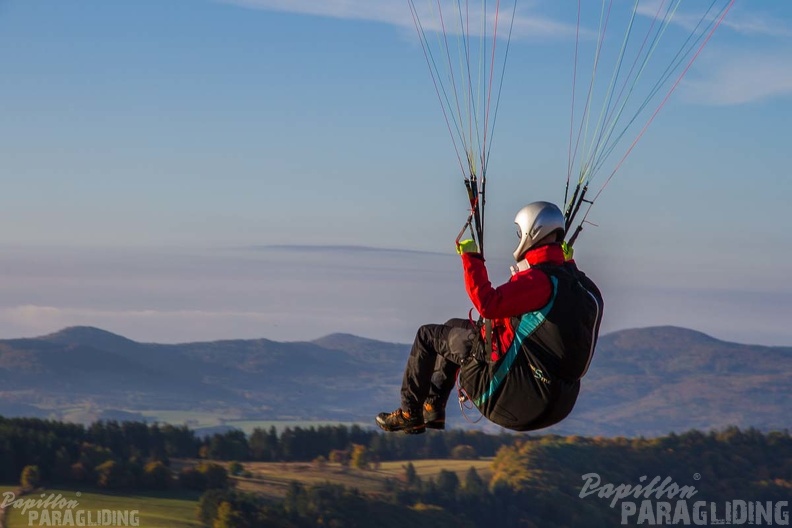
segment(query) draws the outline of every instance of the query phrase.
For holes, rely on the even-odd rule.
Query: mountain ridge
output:
[[[0,340],[0,409],[9,414],[17,405],[20,413],[30,413],[31,405],[53,415],[86,402],[94,410],[120,413],[167,409],[195,412],[212,411],[253,420],[326,420],[370,422],[371,416],[398,404],[401,379],[410,346],[406,344],[391,343],[343,333],[332,333],[314,340],[278,342],[266,339],[226,340],[173,344],[142,343],[95,327],[77,326],[34,338]],[[556,430],[589,434],[661,434],[693,428],[705,429],[729,425],[784,428],[786,411],[792,401],[792,347],[771,347],[730,343],[691,329],[667,326],[621,330],[601,336],[589,373],[583,381],[581,396],[574,412]],[[463,425],[459,412],[449,408],[449,423]]]

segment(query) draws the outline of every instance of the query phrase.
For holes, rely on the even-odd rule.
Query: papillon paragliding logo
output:
[[[116,510],[102,509],[96,510],[82,509],[78,500],[81,496],[80,492],[75,492],[75,498],[69,498],[60,493],[41,494],[36,496],[30,495],[17,498],[15,492],[3,492],[0,508],[5,514],[5,518],[9,520],[16,515],[21,516],[26,526],[68,527],[84,527],[88,526],[101,527],[135,527],[140,526],[139,510]],[[14,520],[14,527],[19,521]]]
[[[592,496],[606,501],[609,507],[620,511],[621,525],[669,526],[707,526],[726,525],[735,526],[748,525],[771,526],[789,526],[789,501],[749,501],[745,500],[707,501],[695,496],[699,494],[699,490],[693,485],[680,485],[673,478],[656,476],[651,479],[645,475],[638,478],[638,483],[605,483],[597,472],[582,475],[583,484],[579,496],[582,500]],[[698,481],[702,476],[698,473],[694,473],[693,480]]]

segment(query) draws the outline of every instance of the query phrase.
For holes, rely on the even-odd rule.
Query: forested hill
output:
[[[485,527],[493,526],[570,527],[729,525],[722,519],[732,517],[736,525],[785,526],[789,524],[789,499],[792,488],[792,440],[788,432],[763,432],[733,428],[707,433],[695,431],[649,439],[566,436],[489,435],[476,431],[429,432],[423,435],[388,434],[358,427],[330,426],[306,429],[256,430],[250,437],[237,430],[201,439],[187,428],[136,423],[98,422],[89,427],[41,420],[0,418],[0,485],[35,480],[47,487],[89,490],[94,487],[134,495],[177,488],[183,491],[206,490],[198,509],[203,526],[225,527],[274,526],[285,528],[382,526]],[[415,466],[436,469],[419,476]],[[230,483],[239,484],[238,491],[227,489]],[[237,479],[230,480],[222,462]]]
[[[39,338],[0,340],[0,414],[61,418],[63,410],[86,405],[92,413],[91,418],[140,416],[134,413],[155,409],[223,412],[229,409],[249,420],[313,420],[370,423],[375,413],[398,406],[399,386],[409,346],[338,334],[306,342],[279,342],[263,339],[165,345],[141,343],[92,327],[73,327]],[[730,425],[780,430],[788,426],[788,409],[792,407],[792,348],[754,346],[726,342],[689,330],[671,326],[620,331],[602,337],[575,412],[552,432],[597,435],[658,435],[673,431],[720,428]],[[452,425],[467,426],[458,410],[451,409],[449,419]]]
[[[723,428],[729,425],[754,426],[766,429],[784,429],[790,426],[788,409],[792,408],[792,347],[771,347],[725,342],[696,331],[675,327],[654,327],[621,331],[602,336],[592,366],[585,380],[577,408],[564,426],[569,433],[581,430],[603,434],[613,430],[628,435],[658,435],[691,429]]]

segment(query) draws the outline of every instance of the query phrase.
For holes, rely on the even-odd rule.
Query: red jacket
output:
[[[514,337],[514,330],[511,323],[512,318],[543,308],[550,300],[552,295],[552,285],[548,276],[539,269],[532,268],[519,272],[511,277],[510,281],[496,288],[491,285],[483,258],[477,253],[464,253],[462,257],[466,290],[475,308],[482,317],[492,320],[494,333],[500,342],[498,349],[493,342],[492,361],[497,360],[500,354],[504,353],[510,346]],[[559,243],[537,247],[528,251],[525,258],[531,266],[544,263],[558,265],[564,264],[564,253]]]

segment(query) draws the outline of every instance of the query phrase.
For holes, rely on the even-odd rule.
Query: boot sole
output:
[[[382,423],[379,419],[375,419],[378,426],[383,430],[387,432],[402,432],[406,434],[424,434],[427,426],[424,424],[403,427],[397,428],[391,428],[386,424]]]

